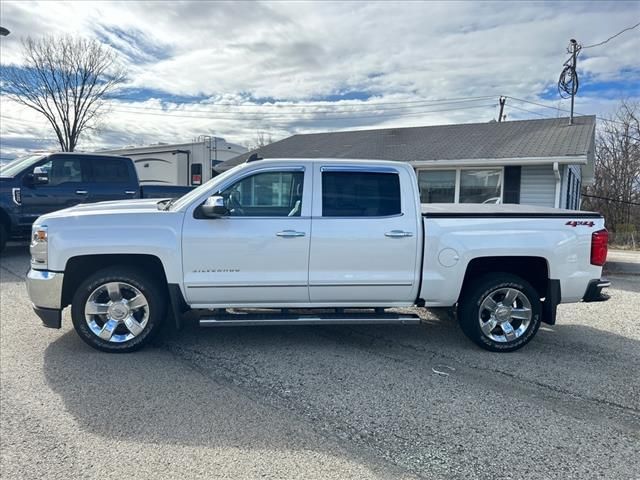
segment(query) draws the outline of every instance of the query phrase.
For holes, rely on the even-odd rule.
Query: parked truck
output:
[[[0,167],[0,253],[9,238],[28,238],[34,220],[41,215],[82,203],[89,203],[121,199],[174,197],[189,191],[192,187],[172,186],[140,186],[135,168],[131,159],[119,156],[78,153],[54,153],[32,155],[18,159]]]
[[[28,291],[36,312],[47,327],[61,328],[62,310],[71,304],[71,318],[78,335],[92,347],[109,352],[129,352],[145,345],[169,317],[179,326],[186,310],[198,315],[200,326],[299,324],[412,324],[420,322],[419,316],[392,310],[399,307],[456,307],[460,324],[466,336],[485,349],[503,352],[519,349],[533,338],[542,322],[555,324],[557,304],[605,300],[602,289],[610,284],[600,277],[607,252],[607,234],[602,217],[596,213],[515,205],[421,205],[414,169],[402,162],[320,159],[257,160],[237,166],[173,201],[139,200],[81,205],[39,217],[33,226]]]

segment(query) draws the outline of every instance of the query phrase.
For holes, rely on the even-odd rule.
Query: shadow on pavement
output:
[[[606,381],[624,385],[618,361],[607,362],[607,357],[640,352],[640,342],[582,325],[559,325],[544,328],[529,346],[513,354],[494,354],[480,350],[463,337],[455,323],[445,315],[419,326],[255,327],[202,329],[190,325],[170,339],[159,341],[159,346],[128,355],[102,354],[91,349],[70,331],[46,347],[43,367],[48,385],[61,396],[68,411],[84,429],[109,437],[122,437],[167,444],[326,451],[325,441],[304,424],[311,419],[325,426],[332,415],[344,416],[336,425],[359,425],[365,430],[392,428],[396,421],[394,411],[415,410],[417,427],[429,429],[429,409],[436,408],[444,415],[463,415],[465,399],[452,397],[452,381],[465,392],[463,396],[511,397],[513,402],[531,402],[587,421],[598,412],[591,399],[582,401],[580,395],[558,401],[562,394],[551,391],[550,398],[531,393],[556,372],[561,386],[567,374],[578,368],[576,387],[590,382],[601,387],[588,393],[597,399],[612,388]],[[451,381],[432,374],[431,366],[444,363],[455,366]],[[472,429],[482,419],[472,416],[461,429]],[[506,377],[495,370],[497,359],[511,372]],[[599,369],[584,368],[586,360],[598,362]],[[383,435],[375,441],[384,444],[394,440]],[[520,385],[516,379],[520,377],[532,377]]]

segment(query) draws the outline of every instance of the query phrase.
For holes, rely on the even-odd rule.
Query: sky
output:
[[[200,135],[214,135],[242,145],[255,143],[259,131],[275,140],[297,133],[492,121],[498,117],[498,97],[508,96],[504,110],[509,120],[564,116],[570,101],[560,99],[556,84],[572,37],[584,46],[595,44],[640,21],[640,2],[381,2],[135,2],[31,2],[0,1],[0,24],[12,33],[0,39],[1,66],[20,66],[22,38],[68,34],[96,39],[117,52],[120,64],[127,70],[127,79],[109,102],[101,121],[81,138],[79,151],[148,144],[189,142]],[[577,61],[581,86],[576,99],[576,113],[609,117],[621,99],[640,101],[640,26],[600,46],[582,50]],[[0,93],[0,161],[35,150],[56,150],[58,146],[50,126],[39,114],[14,103]]]

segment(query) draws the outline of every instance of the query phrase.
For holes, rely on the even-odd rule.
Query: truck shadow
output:
[[[130,438],[145,442],[193,446],[238,447],[245,449],[312,450],[335,453],[334,435],[356,425],[368,432],[396,420],[392,411],[407,409],[427,412],[433,408],[454,418],[462,400],[451,398],[451,381],[463,386],[469,395],[512,396],[514,402],[541,402],[540,406],[562,411],[564,402],[532,394],[536,382],[553,383],[556,376],[562,388],[571,389],[584,382],[602,386],[589,395],[606,397],[609,389],[630,390],[629,377],[620,370],[620,359],[639,361],[640,342],[582,325],[559,325],[541,330],[538,337],[527,348],[512,354],[493,354],[478,349],[463,337],[453,319],[443,312],[426,320],[427,325],[414,326],[258,327],[201,329],[189,324],[170,338],[158,339],[158,346],[128,355],[101,354],[88,347],[71,331],[49,345],[44,354],[44,372],[48,384],[62,399],[67,410],[84,429],[107,437]],[[580,415],[581,395],[571,393],[566,415]],[[511,371],[509,377],[496,372],[496,364],[508,358]],[[454,367],[450,379],[431,371],[442,364]],[[468,429],[479,428],[482,419],[469,417]],[[589,418],[593,416],[592,400],[584,400]],[[383,445],[394,440],[381,436],[375,440]],[[569,385],[561,385],[567,374],[573,375]],[[389,411],[379,412],[380,405],[389,405]],[[428,416],[416,418],[416,422],[428,422]],[[416,401],[415,388],[424,391]],[[585,368],[596,361],[598,368]]]

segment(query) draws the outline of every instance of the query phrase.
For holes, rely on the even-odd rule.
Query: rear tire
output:
[[[137,269],[121,266],[116,266],[100,270],[83,281],[77,289],[72,301],[71,315],[74,327],[81,339],[94,348],[111,353],[123,353],[135,351],[146,345],[158,331],[165,318],[167,304],[165,291],[166,287]]]
[[[537,334],[541,321],[541,307],[540,296],[530,283],[518,276],[506,273],[492,273],[481,276],[465,287],[458,308],[460,326],[465,334],[478,345],[487,350],[498,352],[508,352],[517,350],[527,344]]]

